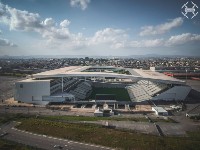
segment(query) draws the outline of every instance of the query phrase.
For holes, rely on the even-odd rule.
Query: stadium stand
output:
[[[73,95],[74,95],[76,100],[83,100],[87,98],[91,93],[92,91],[92,87],[90,83],[88,82],[80,82],[82,83],[78,84],[74,90],[70,90],[69,93]]]
[[[155,83],[151,81],[143,80],[141,80],[139,81],[134,84],[130,86],[127,86],[127,90],[129,94],[131,101],[141,102],[142,101],[151,99],[153,96],[167,88],[167,85],[160,83]]]
[[[51,94],[53,94],[57,93],[57,92],[62,90],[62,78],[57,79],[51,80],[50,84],[50,88]],[[80,81],[76,79],[67,78],[63,78],[63,87],[64,91],[68,91],[72,88],[78,84],[79,84]]]

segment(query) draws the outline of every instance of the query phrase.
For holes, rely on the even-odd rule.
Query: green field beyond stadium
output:
[[[93,91],[90,97],[88,98],[91,99],[95,99],[96,94],[114,94],[116,96],[116,100],[119,101],[130,101],[130,98],[128,93],[126,89],[122,88],[95,88],[94,86]]]

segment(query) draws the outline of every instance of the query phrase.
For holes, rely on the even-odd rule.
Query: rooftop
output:
[[[153,108],[158,112],[168,112],[164,109],[163,108],[163,107],[151,107]]]
[[[33,78],[39,78],[64,77],[73,77],[71,76],[80,77],[113,77],[127,79],[133,79],[140,80],[144,79],[151,80],[157,82],[157,81],[162,82],[169,83],[169,82],[177,84],[185,84],[185,81],[184,81],[167,76],[161,73],[156,72],[149,70],[135,69],[127,68],[124,69],[128,70],[131,74],[132,75],[114,73],[106,72],[81,72],[89,68],[97,68],[97,66],[93,67],[94,66],[68,66],[70,67],[58,68],[60,69],[51,70],[35,74],[32,75]],[[98,68],[106,68],[108,67],[106,66],[101,66]],[[111,67],[109,66],[108,66],[109,69]]]
[[[148,78],[160,80],[166,80],[171,81],[184,82],[182,83],[186,82],[172,77],[170,77],[164,74],[157,72],[149,70],[135,69],[133,69],[136,73],[145,78]]]

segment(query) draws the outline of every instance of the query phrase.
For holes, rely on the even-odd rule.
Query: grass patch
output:
[[[120,116],[112,117],[99,117],[83,116],[41,116],[38,118],[52,121],[98,121],[102,120],[115,121],[126,121],[143,122],[148,122],[149,120],[147,118],[143,117],[118,117]],[[173,123],[177,123],[177,122],[170,118],[166,119],[160,118],[152,118],[152,121],[155,122],[160,122]]]
[[[130,131],[117,130],[113,129],[106,129],[99,125],[89,124],[79,124],[55,122],[50,121],[42,119],[35,119],[31,118],[29,119],[20,120],[23,122],[17,128],[41,134],[49,135],[57,137],[66,138],[72,140],[95,144],[102,145],[115,148],[127,149],[146,150],[152,149],[163,150],[189,150],[187,149],[195,150],[199,149],[200,145],[200,129],[194,133],[192,132],[188,133],[189,137],[161,137],[150,135],[143,134]]]
[[[0,139],[0,149],[3,150],[43,150],[38,148],[37,148],[29,146],[22,144],[21,144],[11,141],[3,139]]]
[[[130,101],[130,98],[128,93],[126,89],[122,88],[93,88],[92,94],[90,95],[89,99],[95,99],[96,94],[115,94],[116,96],[116,100],[119,101]]]
[[[8,122],[18,119],[26,117],[22,114],[0,114],[0,125],[1,125]]]
[[[40,116],[41,119],[56,121],[62,120],[65,121],[94,121],[105,120],[120,121],[128,121],[143,122],[149,122],[147,121],[149,120],[144,117],[131,117],[133,118],[129,117],[97,117],[81,116]]]
[[[22,77],[26,77],[27,75],[28,74],[18,73],[0,73],[0,76],[9,76]]]
[[[30,115],[18,113],[16,114],[9,113],[5,114],[1,114],[0,112],[0,125],[2,125],[6,123],[8,123],[12,121],[22,120],[20,119],[24,120],[23,119],[33,118],[37,117],[34,115]]]

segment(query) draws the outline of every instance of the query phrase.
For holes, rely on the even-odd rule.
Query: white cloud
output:
[[[103,43],[107,43],[114,44],[120,42],[121,42],[127,39],[128,35],[127,35],[125,30],[120,29],[106,28],[105,29],[97,31],[93,37],[91,39],[90,37],[89,45],[94,45]]]
[[[90,43],[87,45],[95,45],[102,44],[107,45],[114,49],[131,48],[139,48],[143,47],[144,48],[155,47],[159,47],[164,45],[164,41],[165,40],[161,39],[145,40],[133,41],[130,40],[128,35],[126,31],[121,29],[105,28],[105,29],[97,31],[94,36],[89,39],[88,43]]]
[[[160,47],[164,45],[164,40],[162,39],[154,39],[152,40],[137,40],[139,41],[135,40],[131,41],[118,42],[114,44],[113,48],[119,49],[120,48],[127,48],[125,49],[129,48],[127,49],[134,48],[149,48],[156,47]]]
[[[155,47],[159,47],[163,45],[164,42],[163,39],[155,39],[151,40],[147,40],[135,41],[131,41],[128,45],[129,47],[138,48],[144,47],[145,48]]]
[[[31,30],[35,28],[41,28],[42,26],[39,19],[41,19],[40,18],[39,14],[35,13],[30,13],[27,11],[23,11],[15,9],[1,3],[0,4],[0,14],[1,20],[0,22],[2,22],[9,25],[10,26],[10,30]]]
[[[68,20],[67,19],[63,20],[61,23],[60,21],[60,26],[63,28],[67,27],[71,22]]]
[[[66,50],[66,49],[69,50],[80,50],[80,49],[88,47],[87,42],[88,44],[88,39],[83,36],[82,33],[77,33],[79,34],[72,34],[70,40],[66,40],[63,42],[62,40],[56,39],[51,39],[47,40],[46,45],[44,42],[43,45],[45,44],[45,47],[53,49]]]
[[[88,6],[88,5],[90,2],[90,0],[71,0],[70,3],[71,6],[74,7],[79,7],[83,10],[85,10]]]
[[[183,18],[179,17],[180,18],[176,18],[170,21],[163,24],[162,24],[155,26],[145,26],[141,28],[143,30],[138,34],[141,36],[152,35],[163,34],[167,32],[176,27],[181,26],[183,22]]]
[[[43,25],[47,27],[51,27],[55,25],[55,21],[51,18],[46,18],[42,23]]]
[[[68,29],[66,28],[58,28],[52,27],[49,29],[41,30],[42,37],[50,39],[69,39],[71,35]]]
[[[17,46],[17,45],[11,42],[7,39],[0,38],[0,48],[2,46],[6,46],[13,47]]]
[[[200,41],[200,35],[198,34],[184,33],[183,34],[172,36],[166,41],[166,46],[171,46],[184,44],[189,42]]]
[[[31,13],[27,11],[23,11],[13,8],[10,7],[1,3],[0,4],[0,22],[7,24],[10,28],[10,30],[25,31],[33,31],[37,32],[42,35],[42,37],[50,39],[69,39],[69,38],[71,35],[68,28],[65,27],[71,22],[67,20],[63,20],[60,25],[60,27],[56,26],[56,25],[55,21],[51,18],[46,18],[43,22],[39,14],[35,13]]]
[[[7,24],[10,28],[10,30],[23,31],[28,32],[26,31],[31,31],[39,33],[44,39],[42,42],[45,47],[48,47],[66,50],[80,49],[84,48],[87,49],[95,49],[106,48],[108,47],[112,49],[119,49],[124,50],[122,49],[144,48],[161,47],[172,46],[182,44],[189,42],[200,41],[200,35],[198,34],[185,33],[178,35],[172,36],[168,39],[150,39],[134,40],[130,39],[127,30],[111,28],[106,28],[98,31],[94,33],[94,35],[89,37],[85,37],[82,33],[75,34],[71,33],[68,27],[71,22],[66,19],[59,23],[55,22],[53,18],[49,18],[41,19],[40,15],[36,13],[31,13],[27,11],[22,11],[8,6],[0,3],[0,23]],[[165,23],[157,26],[153,26],[143,27],[143,31],[139,33],[142,36],[147,35],[151,35],[162,34],[171,30],[171,29],[181,25],[183,22],[183,18],[177,18]],[[0,46],[17,46],[8,40],[0,38]],[[1,35],[1,29],[0,32]]]

